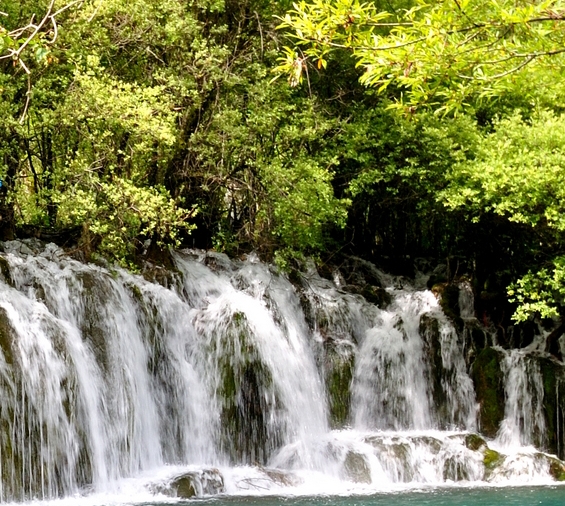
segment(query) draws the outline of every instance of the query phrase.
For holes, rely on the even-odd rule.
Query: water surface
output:
[[[297,497],[226,497],[177,502],[176,505],[207,506],[410,506],[414,505],[423,506],[427,505],[440,506],[531,506],[535,505],[552,506],[561,506],[565,504],[565,487],[561,486],[545,487],[479,488],[438,488],[406,492],[382,493],[370,495]],[[149,503],[143,506],[163,506],[170,503],[158,503]]]

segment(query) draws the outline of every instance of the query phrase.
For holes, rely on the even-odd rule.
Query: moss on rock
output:
[[[331,340],[325,341],[325,361],[324,366],[325,372],[330,414],[330,420],[332,427],[337,428],[343,427],[348,421],[351,401],[351,385],[353,378],[355,363],[355,356],[353,346],[345,346],[344,343],[337,344]]]
[[[428,358],[429,368],[429,383],[432,388],[433,405],[437,414],[437,419],[438,423],[448,420],[449,408],[443,385],[445,377],[441,348],[439,324],[438,320],[428,313],[421,316],[419,326],[419,330],[424,342],[424,350]]]
[[[8,284],[12,285],[12,280],[11,276],[9,263],[7,259],[2,256],[0,256],[0,274],[2,278],[3,281]]]
[[[257,464],[265,464],[273,449],[280,445],[278,431],[273,431],[272,421],[279,402],[273,388],[273,379],[268,367],[262,360],[251,335],[252,331],[249,327],[245,314],[237,312],[232,315],[231,321],[223,336],[223,342],[220,346],[221,352],[218,365],[221,376],[218,395],[222,402],[221,417],[221,447],[234,463]],[[275,395],[265,395],[265,392],[270,392]]]
[[[503,462],[504,458],[500,453],[496,451],[486,447],[483,451],[483,463],[486,470],[490,472]]]
[[[160,487],[157,491],[173,497],[188,499],[195,497],[200,497],[204,495],[214,495],[224,492],[224,482],[223,477],[218,469],[210,468],[191,472],[187,472],[172,479],[168,486],[164,487]]]
[[[484,349],[479,353],[472,366],[472,378],[474,383],[477,399],[480,405],[479,413],[480,431],[488,437],[495,437],[500,424],[504,417],[505,402],[503,386],[503,379],[500,364],[500,357],[497,351],[490,347]]]
[[[562,461],[553,457],[548,456],[549,466],[549,474],[557,481],[561,482],[565,481],[565,463]]]
[[[485,442],[484,438],[477,434],[472,433],[465,436],[465,446],[469,449],[473,451],[478,451],[482,449],[487,447],[486,440]]]

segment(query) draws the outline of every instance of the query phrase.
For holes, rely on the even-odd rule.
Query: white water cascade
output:
[[[292,282],[255,258],[233,262],[223,255],[192,251],[174,253],[175,270],[152,269],[146,277],[75,261],[57,247],[26,241],[5,243],[0,258],[0,502],[120,493],[133,487],[141,502],[160,495],[185,497],[213,493],[270,493],[291,489],[298,493],[362,490],[424,483],[479,482],[511,483],[515,480],[553,480],[562,462],[537,450],[545,446],[544,389],[538,364],[522,351],[502,351],[501,374],[507,379],[504,420],[494,442],[476,434],[479,407],[469,369],[464,336],[444,314],[431,291],[414,289],[404,280],[387,277],[369,265],[363,265],[381,302],[347,289],[360,281],[321,278],[312,267]],[[472,319],[471,303],[466,296],[464,318]]]

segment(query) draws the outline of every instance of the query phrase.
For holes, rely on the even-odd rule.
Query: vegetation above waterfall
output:
[[[565,294],[564,189],[564,3],[560,1],[524,2],[469,0],[437,2],[336,0],[303,2],[263,0],[127,0],[5,0],[0,19],[0,203],[2,239],[31,234],[75,246],[87,259],[95,253],[133,267],[139,255],[169,246],[211,247],[233,254],[254,250],[266,258],[277,258],[281,264],[301,254],[335,259],[335,251],[355,254],[402,271],[417,257],[447,258],[446,280],[465,273],[471,277],[485,315],[502,320],[512,313],[495,301],[508,291],[518,321],[537,313],[544,317],[561,316]],[[291,87],[274,72],[288,72]]]

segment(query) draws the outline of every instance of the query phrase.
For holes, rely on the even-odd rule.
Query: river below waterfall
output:
[[[422,273],[412,280],[390,276],[357,258],[324,277],[308,264],[290,279],[252,256],[242,262],[223,255],[198,251],[175,252],[170,269],[149,266],[142,277],[115,268],[77,262],[56,246],[16,240],[0,247],[0,502],[88,505],[181,503],[187,499],[224,504],[420,504],[553,504],[564,490],[552,485],[565,478],[563,458],[563,365],[543,352],[543,331],[537,332],[525,347],[513,349],[499,345],[494,331],[475,320],[469,287],[462,280],[458,289],[458,314],[448,319]],[[538,488],[510,489],[527,483]]]
[[[87,500],[74,498],[32,504],[40,504],[47,506],[164,506],[173,504],[177,506],[376,506],[530,506],[538,505],[547,506],[562,506],[565,493],[565,486],[529,487],[518,487],[493,488],[487,487],[474,488],[444,487],[423,488],[409,491],[394,491],[365,494],[353,493],[337,495],[320,494],[314,495],[266,496],[237,496],[193,499],[189,500],[169,500],[158,501],[139,498],[109,496],[94,496]]]

